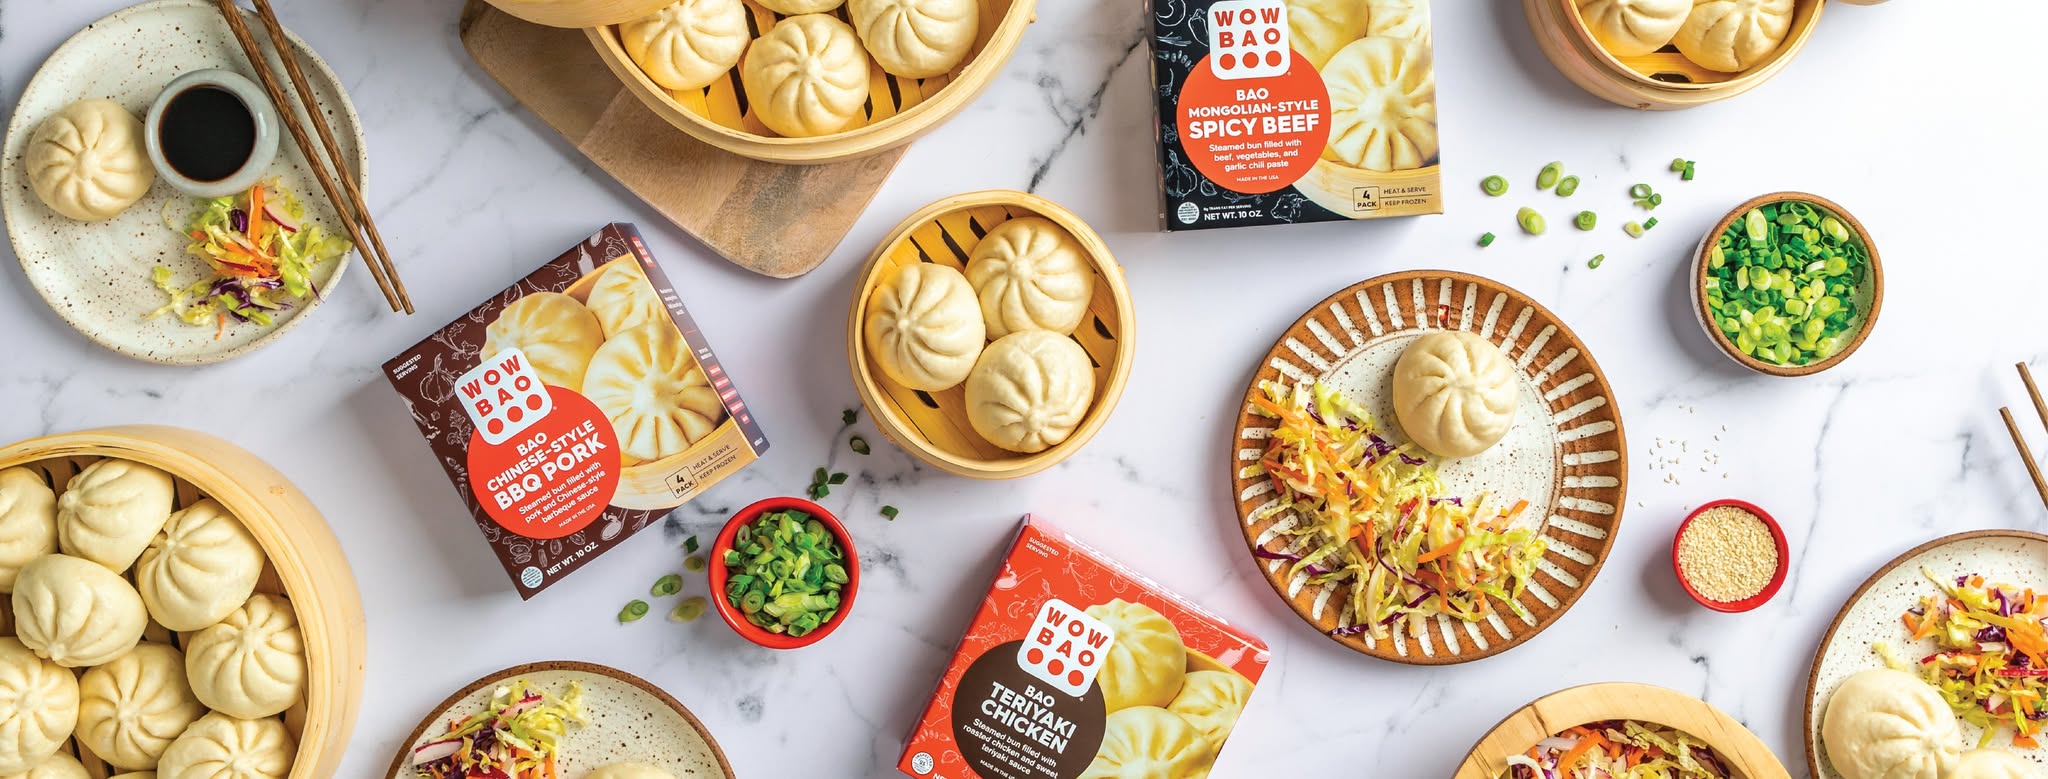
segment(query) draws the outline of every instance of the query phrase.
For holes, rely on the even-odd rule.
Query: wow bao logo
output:
[[[1054,598],[1043,602],[1019,650],[1018,664],[1037,679],[1073,697],[1083,697],[1093,684],[1109,647],[1115,643],[1115,633],[1111,628],[1064,601]]]

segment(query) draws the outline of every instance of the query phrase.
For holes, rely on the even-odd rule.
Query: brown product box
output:
[[[1270,658],[1265,645],[1255,637],[1181,599],[1036,518],[1027,516],[978,613],[974,616],[898,761],[898,771],[918,779],[1074,779],[1082,775],[1122,776],[1148,766],[1158,776],[1195,777],[1207,775]]]
[[[1443,212],[1432,28],[1427,0],[1150,0],[1151,44],[1163,205],[1162,228],[1172,231],[1436,214]]]
[[[756,459],[769,448],[765,436],[677,293],[632,225],[613,223],[384,364],[388,379],[407,403],[415,422],[523,599],[534,595]]]

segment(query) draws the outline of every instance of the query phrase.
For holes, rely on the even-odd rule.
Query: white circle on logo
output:
[[[529,566],[521,571],[520,576],[520,580],[522,584],[529,588],[539,587],[543,580],[543,572],[537,567]]]
[[[920,752],[912,757],[911,766],[917,773],[923,774],[930,773],[934,767],[934,761],[930,753]]]
[[[1184,224],[1192,225],[1199,219],[1200,213],[1199,207],[1195,204],[1191,202],[1184,202],[1177,208],[1177,217]]]

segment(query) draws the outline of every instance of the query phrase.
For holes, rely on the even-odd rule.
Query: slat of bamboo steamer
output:
[[[1641,57],[1617,58],[1595,39],[1579,14],[1578,0],[1522,0],[1526,14],[1540,49],[1567,79],[1597,97],[1624,106],[1646,110],[1678,110],[1732,98],[1758,86],[1787,67],[1810,38],[1825,4],[1825,0],[1795,0],[1793,19],[1785,40],[1767,61],[1740,73],[1717,72],[1695,65],[1671,46]]]
[[[672,125],[708,144],[749,158],[787,164],[818,164],[856,159],[907,144],[943,123],[973,101],[995,78],[1015,50],[1026,28],[1034,19],[1035,0],[979,0],[981,28],[966,60],[947,74],[923,80],[892,77],[870,59],[870,96],[865,112],[839,133],[803,138],[782,137],[769,130],[746,109],[737,67],[705,89],[668,91],[651,81],[625,52],[615,25],[591,27],[585,31],[601,58],[635,96]],[[750,0],[746,1],[756,38],[774,25],[779,16]],[[845,22],[844,6],[830,13]]]
[[[952,474],[982,479],[1006,479],[1027,476],[1053,466],[1079,450],[1104,425],[1128,381],[1135,345],[1135,318],[1129,292],[1117,262],[1099,236],[1074,214],[1046,199],[1023,192],[997,190],[965,194],[942,199],[911,215],[884,239],[857,280],[848,318],[847,345],[851,372],[865,409],[883,435],[920,459]],[[866,356],[864,339],[865,303],[890,269],[927,261],[962,269],[982,236],[1006,220],[1028,216],[1042,216],[1067,230],[1079,242],[1097,277],[1087,317],[1073,336],[1095,364],[1096,398],[1083,422],[1065,442],[1033,455],[1009,452],[984,441],[968,423],[963,387],[930,393],[907,389],[889,380]]]
[[[1514,712],[1478,741],[1451,779],[1499,779],[1508,775],[1507,756],[1526,753],[1540,741],[1573,727],[1603,720],[1630,720],[1669,727],[1689,734],[1710,746],[1741,779],[1789,779],[1789,774],[1774,754],[1750,731],[1711,704],[1665,688],[1635,683],[1602,683],[1571,688],[1547,695]]]
[[[0,449],[0,468],[26,466],[42,474],[60,494],[73,475],[104,457],[130,460],[162,469],[176,477],[176,507],[181,509],[205,497],[212,497],[242,521],[258,541],[269,560],[255,590],[287,598],[299,623],[306,652],[307,686],[304,698],[280,716],[299,746],[289,779],[325,779],[336,772],[356,719],[362,687],[365,651],[363,610],[358,589],[338,540],[312,503],[278,471],[246,451],[214,436],[169,426],[137,425],[70,433],[20,442]],[[74,741],[69,747],[95,779],[120,774]],[[189,635],[174,634],[151,620],[144,635],[147,640],[183,646]],[[0,621],[12,635],[12,613]]]
[[[552,27],[581,28],[620,23],[649,16],[675,0],[488,0],[495,6],[512,15],[530,22]]]

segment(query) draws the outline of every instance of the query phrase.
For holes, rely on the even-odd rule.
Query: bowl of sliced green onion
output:
[[[738,634],[759,645],[774,649],[794,649],[814,644],[835,630],[851,608],[859,585],[858,558],[846,528],[834,515],[814,503],[791,496],[761,500],[737,512],[723,529],[710,549],[709,583],[716,611]]]
[[[1838,204],[1810,193],[1784,192],[1757,197],[1735,208],[1704,237],[1694,256],[1692,300],[1707,335],[1725,355],[1748,368],[1769,375],[1787,377],[1811,375],[1840,364],[1860,347],[1874,326],[1883,302],[1883,277],[1879,256],[1863,225]]]

